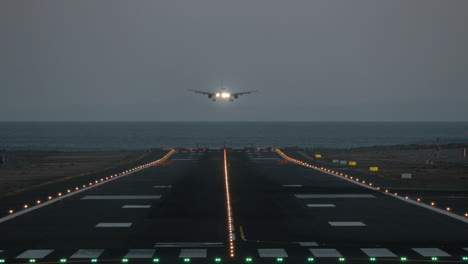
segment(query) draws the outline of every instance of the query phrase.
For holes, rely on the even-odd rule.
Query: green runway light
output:
[[[372,257],[371,259],[370,257],[370,261],[374,262],[375,260],[376,262],[376,258]]]
[[[189,261],[190,263],[190,258],[184,258],[184,262],[188,263]]]
[[[407,261],[407,258],[405,257],[401,257],[400,260],[403,261]]]
[[[463,261],[468,261],[468,257],[464,256],[462,258]]]
[[[127,263],[129,260],[126,258],[122,259],[123,264],[124,263]]]
[[[156,263],[160,262],[159,261],[159,258],[153,258],[153,262]]]
[[[91,262],[95,263],[99,261],[96,259],[91,259]]]
[[[277,258],[277,262],[283,262],[283,258]]]
[[[60,263],[66,263],[67,261],[67,259],[63,258],[61,260],[60,258]]]
[[[432,261],[437,261],[439,259],[436,257],[432,257],[432,259],[431,257]]]
[[[244,260],[247,262],[252,262],[252,258],[249,257]]]
[[[215,258],[215,262],[221,262],[221,258]]]
[[[306,260],[309,262],[313,262],[314,260],[314,258],[312,257],[310,257]]]
[[[36,261],[36,259],[29,259],[30,264],[31,263],[35,263]]]
[[[344,262],[345,260],[346,259],[342,257],[340,258],[339,259],[340,262]]]
[[[0,263],[5,263],[5,259],[0,259]]]

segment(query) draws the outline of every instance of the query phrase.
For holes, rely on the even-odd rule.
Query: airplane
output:
[[[201,94],[208,95],[208,98],[212,99],[213,103],[214,102],[218,99],[225,99],[230,101],[231,102],[238,98],[239,96],[256,92],[258,92],[258,90],[242,92],[235,93],[229,92],[226,88],[222,87],[220,91],[214,92],[208,92],[189,89],[188,90],[190,91]]]

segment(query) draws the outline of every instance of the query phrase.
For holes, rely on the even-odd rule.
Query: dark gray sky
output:
[[[290,121],[468,121],[468,1],[464,0],[305,0],[301,1],[267,0],[201,0],[191,1],[163,0],[133,1],[121,0],[39,1],[1,0],[0,8],[0,121],[86,120],[185,121],[211,120]],[[222,80],[233,91],[260,89],[260,93],[243,97],[233,103],[213,103],[206,97],[190,93],[185,89],[215,90]]]

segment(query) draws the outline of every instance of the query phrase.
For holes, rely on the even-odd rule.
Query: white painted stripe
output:
[[[337,207],[333,204],[307,204],[308,207],[321,208],[328,208]]]
[[[85,196],[80,199],[83,200],[130,200],[149,199],[160,199],[161,197],[161,195],[102,195],[100,196]]]
[[[450,257],[451,255],[442,250],[438,248],[413,248],[411,249],[415,251],[418,253],[422,256],[427,257]]]
[[[153,165],[144,168],[138,169],[107,180],[102,182],[97,183],[82,189],[65,194],[61,197],[57,197],[53,199],[40,204],[18,212],[9,215],[4,217],[0,218],[0,223],[2,223],[19,216],[38,209],[54,203],[77,194],[91,189],[112,181],[132,174],[147,168],[158,165],[161,161],[162,162],[166,160],[176,152],[170,152],[166,157]]]
[[[207,249],[183,249],[180,251],[179,258],[206,258],[207,256]]]
[[[168,243],[157,243],[153,246],[156,247],[167,247],[172,248],[191,247],[223,247],[224,243],[220,242],[172,242]]]
[[[289,184],[291,185],[281,185],[284,187],[301,187],[304,185]]]
[[[316,242],[294,242],[297,243],[301,246],[308,247],[308,246],[313,247],[319,246],[320,245]]]
[[[47,249],[37,249],[33,250],[27,250],[22,253],[15,258],[19,259],[40,259],[45,257],[54,251],[55,250]]]
[[[326,249],[323,248],[319,249],[309,249],[314,256],[315,257],[342,257],[342,255],[335,249]]]
[[[411,199],[407,199],[404,197],[395,195],[391,193],[386,193],[374,187],[352,180],[348,178],[344,178],[327,171],[319,169],[312,168],[308,166],[288,159],[289,158],[276,150],[277,154],[289,161],[308,168],[316,170],[321,172],[338,178],[360,186],[380,193],[400,200],[401,201],[415,205],[450,217],[461,221],[468,224],[468,218],[436,207],[420,202],[415,201]]]
[[[102,228],[115,227],[120,228],[125,227],[129,227],[133,224],[131,223],[98,223],[96,226],[96,228]]]
[[[150,205],[125,205],[121,208],[128,209],[144,209],[149,208],[152,206]]]
[[[296,194],[295,197],[301,199],[321,199],[325,198],[329,199],[346,198],[375,198],[375,196],[371,194]]]
[[[360,222],[330,222],[328,223],[332,226],[338,226],[342,227],[351,226],[367,226],[364,223]]]
[[[259,256],[262,257],[288,257],[288,255],[284,249],[282,248],[267,248],[263,249],[258,249]]]
[[[104,250],[102,249],[80,249],[74,253],[70,258],[73,259],[90,259],[97,258],[102,254]]]
[[[397,255],[385,248],[362,248],[360,249],[370,257],[397,257]]]
[[[153,188],[170,188],[173,186],[171,185],[155,185],[157,186],[153,186]]]
[[[155,252],[155,250],[153,249],[130,249],[124,257],[125,258],[131,259],[138,258],[152,258]]]

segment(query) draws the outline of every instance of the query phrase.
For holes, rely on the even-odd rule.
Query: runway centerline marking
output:
[[[94,227],[99,228],[127,228],[132,226],[132,223],[99,223]]]
[[[367,226],[364,223],[356,221],[347,222],[341,221],[336,221],[334,222],[330,222],[328,223],[332,226],[341,227],[354,227]]]
[[[300,246],[309,247],[307,246],[316,247],[320,245],[316,242],[293,242],[299,244]]]
[[[291,184],[287,185],[281,185],[284,187],[303,187],[303,185],[295,184]]]

